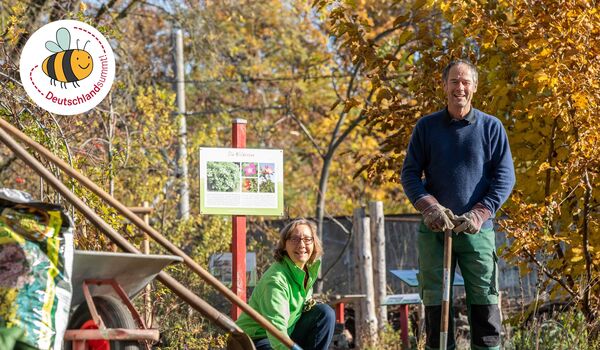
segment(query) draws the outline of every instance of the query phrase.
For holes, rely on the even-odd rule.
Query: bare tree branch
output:
[[[568,292],[572,297],[578,299],[579,297],[576,292],[559,277],[555,275],[549,270],[545,266],[545,265],[536,258],[534,254],[529,251],[525,249],[521,250],[526,254],[530,261],[532,261],[546,276],[555,281],[562,286],[564,290]]]
[[[326,157],[323,151],[314,138],[310,132],[304,124],[295,114],[292,110],[289,110],[288,113],[291,118],[297,123],[305,135],[313,145],[316,150],[321,158],[322,158]]]
[[[327,213],[327,218],[329,219],[341,228],[347,235],[347,239],[343,247],[340,251],[338,255],[333,261],[326,271],[323,272],[321,277],[319,277],[319,280],[324,280],[328,274],[336,265],[341,259],[345,252],[346,252],[353,237],[352,230],[347,229],[344,225],[332,216]]]
[[[123,10],[119,12],[118,17],[117,15],[116,20],[119,20],[125,18],[128,14],[131,9],[135,4],[139,2],[139,0],[132,0]]]
[[[108,11],[115,5],[116,1],[117,0],[111,0],[106,4],[102,4],[95,17],[95,22],[98,22],[101,16]]]

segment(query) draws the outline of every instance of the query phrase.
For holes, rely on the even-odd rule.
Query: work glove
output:
[[[415,204],[415,208],[422,213],[425,226],[430,230],[436,232],[443,232],[454,228],[453,220],[457,218],[456,217],[451,210],[440,205],[434,197],[430,195],[428,195],[418,200]]]
[[[453,221],[454,225],[453,231],[457,233],[463,232],[470,234],[474,234],[480,231],[483,223],[488,220],[491,215],[491,211],[481,203],[477,203],[471,210],[459,216],[456,216]]]

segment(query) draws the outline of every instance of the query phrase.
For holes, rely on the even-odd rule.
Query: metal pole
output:
[[[232,216],[232,242],[231,246],[232,254],[232,290],[241,300],[246,301],[246,216]],[[232,148],[246,148],[246,127],[247,121],[243,119],[234,119],[232,122]],[[238,320],[242,310],[234,304],[231,310],[231,316],[233,320]]]
[[[177,175],[179,182],[179,191],[178,218],[185,220],[189,218],[189,189],[188,176],[187,153],[187,126],[186,117],[185,94],[185,79],[183,49],[183,33],[181,28],[175,29],[176,45],[176,55],[175,59],[176,71],[176,96],[178,112],[178,139],[177,158],[176,162],[177,166]]]
[[[9,132],[23,142],[47,159],[51,161],[72,178],[74,178],[95,194],[115,208],[122,215],[144,231],[158,243],[174,255],[180,256],[189,267],[204,280],[216,289],[229,300],[238,306],[265,329],[276,337],[280,341],[290,348],[298,346],[286,335],[282,333],[261,315],[249,306],[217,279],[205,270],[183,251],[173,244],[152,227],[143,222],[144,221],[121,203],[108,194],[89,179],[78,172],[61,159],[57,157],[45,148],[31,139],[19,130],[7,122],[2,118],[0,118],[0,127]],[[4,142],[8,146],[12,149],[20,149],[38,165],[38,167],[47,172],[42,165],[18,145],[14,141],[7,133],[0,129],[0,141]],[[14,147],[9,146],[10,143]]]
[[[443,282],[442,305],[440,336],[440,350],[445,350],[447,349],[450,303],[450,298],[451,278],[450,274],[451,266],[452,242],[452,230],[445,230],[444,235],[444,249],[443,272]]]
[[[402,305],[400,305],[400,321],[401,335],[402,349],[405,350],[411,349],[410,348],[409,336],[408,332],[409,326],[408,328],[409,323],[408,318],[409,320],[408,305],[406,304]]]

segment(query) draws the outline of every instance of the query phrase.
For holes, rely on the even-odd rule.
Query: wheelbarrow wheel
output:
[[[111,297],[92,297],[97,311],[107,328],[120,328],[133,329],[138,328],[130,312],[125,305],[115,298]],[[87,349],[94,350],[138,350],[142,348],[139,343],[135,341],[101,340],[92,340],[86,342],[88,345]],[[97,329],[89,310],[87,303],[82,303],[77,308],[73,314],[69,323],[68,329]],[[72,350],[72,342],[68,341],[65,345],[66,350]]]

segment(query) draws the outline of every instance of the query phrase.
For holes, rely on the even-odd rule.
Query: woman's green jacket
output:
[[[304,288],[305,271],[294,264],[288,256],[284,256],[283,260],[272,264],[257,284],[248,303],[253,308],[273,324],[276,328],[289,335],[293,332],[296,323],[300,317],[305,303],[312,295],[312,287],[316,280],[320,264],[318,260],[308,267],[308,283]],[[275,350],[288,349],[244,312],[236,323],[253,339],[268,337],[271,345]]]

